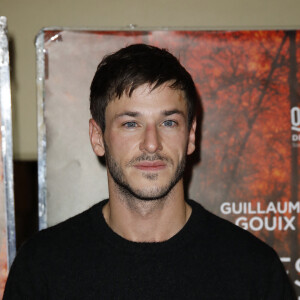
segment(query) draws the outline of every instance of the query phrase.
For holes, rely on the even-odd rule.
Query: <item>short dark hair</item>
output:
[[[105,56],[98,66],[90,87],[90,109],[92,117],[98,124],[104,133],[105,127],[105,113],[108,103],[114,99],[119,98],[125,93],[130,97],[135,89],[144,84],[149,84],[153,90],[166,82],[170,82],[169,88],[181,90],[184,92],[188,111],[188,126],[190,130],[195,113],[198,97],[197,91],[192,77],[180,63],[178,59],[165,49],[161,49],[153,46],[142,44],[134,44],[121,49],[113,54]]]

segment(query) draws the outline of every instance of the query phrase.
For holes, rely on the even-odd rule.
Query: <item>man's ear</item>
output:
[[[194,118],[192,124],[189,134],[188,143],[187,151],[187,155],[188,155],[192,154],[195,150],[196,131],[197,121],[196,123],[196,118]]]
[[[104,156],[105,152],[104,142],[102,129],[100,127],[96,122],[94,119],[90,119],[89,122],[89,134],[90,140],[94,153],[98,156]]]

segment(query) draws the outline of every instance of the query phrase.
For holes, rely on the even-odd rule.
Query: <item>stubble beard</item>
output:
[[[167,196],[182,177],[185,169],[186,159],[186,155],[183,155],[182,159],[179,162],[175,172],[169,183],[164,186],[160,187],[154,187],[148,190],[144,189],[140,189],[131,187],[127,181],[124,175],[123,171],[121,167],[114,159],[111,155],[108,146],[104,143],[105,148],[105,152],[106,164],[110,174],[118,188],[121,193],[126,198],[135,198],[139,200],[146,201],[164,200]],[[134,163],[144,161],[150,161],[159,160],[164,161],[169,164],[174,164],[172,159],[166,157],[159,154],[147,155],[149,154],[143,154],[133,159],[125,165],[129,167],[134,166]],[[149,184],[150,182],[159,180],[159,175],[156,173],[148,173],[144,172],[140,175],[149,180]]]

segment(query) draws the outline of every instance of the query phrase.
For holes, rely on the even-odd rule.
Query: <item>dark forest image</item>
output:
[[[300,31],[176,31],[162,30],[160,31],[97,31],[85,33],[93,35],[91,49],[96,49],[96,44],[101,46],[104,53],[110,53],[126,45],[133,43],[145,43],[165,48],[177,56],[194,78],[204,109],[202,128],[198,133],[198,157],[191,160],[187,167],[191,170],[188,182],[188,196],[201,204],[208,210],[224,218],[249,231],[275,249],[287,270],[295,288],[300,297],[300,230],[299,173],[300,159],[299,155],[300,139],[300,74],[299,70],[300,60]],[[83,57],[77,54],[73,59],[81,62],[81,73],[93,67],[90,57]],[[60,33],[49,30],[45,35],[46,48],[59,47],[53,42],[52,47],[48,41]],[[55,84],[61,81],[57,78]],[[51,60],[51,50],[49,56]]]
[[[291,108],[300,106],[299,83],[300,75],[298,66],[300,61],[300,34],[295,31],[255,31],[233,32],[190,32],[178,32],[171,37],[158,41],[150,35],[148,42],[164,46],[177,54],[195,79],[204,107],[204,117],[201,150],[201,161],[194,170],[191,186],[191,194],[208,209],[250,231],[276,249],[294,281],[295,288],[300,287],[299,247],[300,243],[299,192],[299,157],[298,153],[299,141],[293,141],[292,135],[298,133],[291,130]],[[300,115],[296,111],[294,118],[299,127]]]

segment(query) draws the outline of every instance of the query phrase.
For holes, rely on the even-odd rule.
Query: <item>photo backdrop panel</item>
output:
[[[214,213],[249,231],[272,246],[277,251],[290,275],[294,285],[300,296],[299,210],[299,170],[300,122],[299,81],[300,37],[298,31],[238,31],[232,32],[214,31],[57,31],[45,30],[44,35],[45,65],[45,109],[44,118],[46,126],[47,156],[47,211],[48,225],[52,225],[77,213],[108,196],[105,169],[93,154],[88,138],[89,102],[89,87],[97,66],[103,56],[131,43],[145,43],[167,48],[177,56],[194,78],[203,103],[204,111],[201,146],[201,162],[197,157],[197,152],[189,161],[189,167],[192,171],[185,178],[189,187],[189,196]]]
[[[13,180],[12,157],[12,135],[11,131],[12,127],[11,120],[11,102],[10,79],[9,50],[8,46],[7,25],[7,20],[5,16],[0,16],[0,129],[1,127],[0,134],[0,298],[2,298],[9,268],[15,256],[15,234],[14,211]]]

